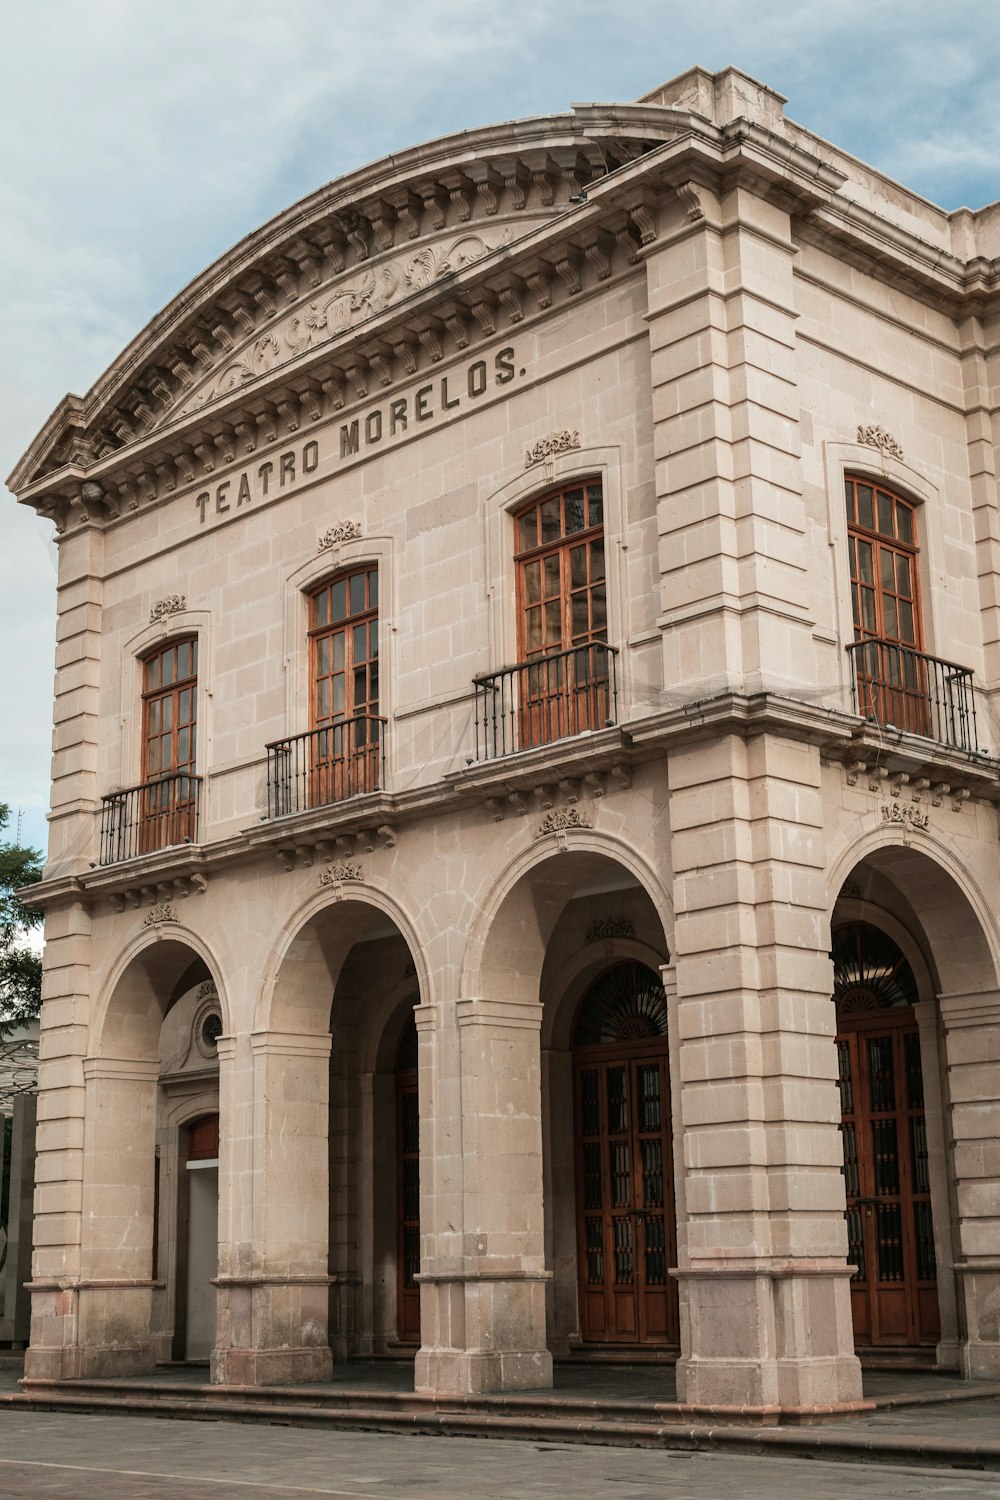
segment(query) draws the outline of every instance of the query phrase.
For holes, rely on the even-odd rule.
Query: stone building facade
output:
[[[862,1394],[858,1350],[916,1349],[971,1376],[1000,1375],[1000,962],[997,691],[1000,686],[1000,207],[945,213],[784,118],[782,98],[741,73],[694,70],[640,99],[471,131],[403,152],[323,188],[239,243],[156,317],[84,398],[67,397],[14,471],[14,492],[56,523],[60,552],[57,678],[36,1185],[30,1379],[143,1372],[159,1358],[210,1358],[215,1381],[314,1381],[350,1355],[413,1351],[418,1390],[472,1393],[548,1385],[554,1359],[602,1349],[678,1356],[678,1393],[693,1405],[850,1406]]]

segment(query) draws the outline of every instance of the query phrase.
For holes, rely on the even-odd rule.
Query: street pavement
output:
[[[342,1500],[569,1500],[845,1500],[858,1495],[890,1500],[921,1496],[936,1500],[1000,1500],[1000,1473],[832,1462],[797,1457],[576,1446],[551,1443],[285,1428],[281,1426],[57,1413],[10,1408],[0,1412],[0,1500],[45,1497],[58,1500],[291,1500],[326,1495]],[[997,1403],[987,1402],[983,1413],[951,1411],[951,1419],[997,1427]]]

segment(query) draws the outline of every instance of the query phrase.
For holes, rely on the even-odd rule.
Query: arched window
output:
[[[590,479],[538,497],[517,511],[514,518],[518,624],[520,749],[603,726],[609,719],[609,667],[602,483]]]
[[[147,852],[194,839],[197,807],[196,748],[198,645],[195,636],[165,643],[143,659],[142,726],[142,786],[139,790],[139,852]]]
[[[860,477],[848,476],[845,481],[852,605],[855,644],[852,649],[858,712],[916,734],[931,733],[933,704],[940,695],[929,675],[932,670],[923,654],[923,638],[919,596],[916,506],[882,485]]]
[[[309,759],[309,805],[316,806],[376,789],[380,784],[381,720],[379,716],[378,637],[378,570],[367,566],[334,576],[309,595],[310,715],[312,730]]]

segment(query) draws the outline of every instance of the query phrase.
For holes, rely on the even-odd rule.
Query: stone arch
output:
[[[393,924],[408,947],[415,969],[415,986],[424,1002],[430,994],[430,977],[423,944],[411,918],[395,900],[373,887],[352,882],[343,885],[341,894],[333,898],[323,890],[306,900],[284,925],[277,938],[261,988],[254,1024],[255,1032],[271,1030],[301,1034],[324,1035],[329,1031],[330,1008],[337,981],[349,951],[382,916]]]
[[[220,967],[211,949],[197,934],[179,925],[170,924],[168,933],[161,928],[139,934],[123,949],[99,993],[88,1056],[126,1059],[155,1058],[158,1034],[168,998],[194,956],[202,961],[215,984],[227,1036],[232,1033],[232,1018]]]

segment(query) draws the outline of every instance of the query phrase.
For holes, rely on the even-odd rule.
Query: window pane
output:
[[[350,610],[352,614],[359,614],[365,611],[365,592],[366,574],[356,574],[350,578]]]
[[[893,502],[891,496],[880,490],[877,494],[878,529],[882,534],[890,537],[894,536],[893,519]]]
[[[912,599],[911,572],[909,559],[905,555],[896,554],[896,593],[907,599]]]
[[[528,605],[540,602],[541,574],[541,564],[537,560],[526,566],[524,571],[525,589],[525,601]]]
[[[321,679],[317,684],[316,707],[318,719],[324,718],[329,714],[330,698],[330,683],[328,679]]]
[[[331,644],[329,636],[321,636],[316,641],[316,667],[317,675],[322,676],[328,675],[330,670],[330,650]]]
[[[146,679],[146,691],[156,690],[160,685],[160,658],[157,656],[147,662]]]
[[[870,530],[874,530],[874,514],[873,493],[870,486],[858,485],[857,490],[858,512],[858,521],[860,525]]]
[[[573,533],[584,529],[586,525],[584,495],[583,489],[568,491],[564,498],[565,516],[565,530],[567,534]]]
[[[343,715],[345,703],[345,679],[343,675],[332,678],[332,709],[334,714]]]
[[[896,507],[896,515],[897,533],[900,540],[911,545],[914,540],[912,524],[912,514],[908,507],[897,502]]]
[[[325,587],[321,592],[315,595],[312,602],[312,628],[318,628],[328,624],[330,619],[329,604],[329,590]]]
[[[548,649],[558,649],[562,643],[561,613],[562,609],[560,600],[555,600],[545,605],[545,642]]]
[[[561,590],[560,559],[558,555],[553,555],[543,559],[544,574],[543,591],[543,597],[549,599],[558,596]]]
[[[542,642],[541,627],[541,613],[540,608],[533,608],[527,611],[526,622],[526,648],[528,652],[535,652],[541,649]]]
[[[587,549],[585,544],[571,549],[570,554],[570,582],[572,587],[581,587],[587,584]]]
[[[914,631],[914,616],[912,604],[902,599],[899,603],[899,629],[900,639],[909,644],[916,644],[916,639]]]
[[[880,570],[882,587],[891,591],[895,591],[895,577],[894,554],[887,549],[882,549],[880,556]]]
[[[379,628],[377,619],[369,623],[369,656],[373,661],[378,655],[378,642]]]
[[[519,517],[517,523],[517,545],[518,551],[525,551],[534,547],[537,543],[537,512],[533,507],[529,512]]]
[[[170,730],[173,725],[173,712],[174,706],[172,697],[167,697],[161,700],[161,729],[165,732]]]
[[[605,578],[604,547],[603,538],[590,543],[590,576],[593,581]]]
[[[589,505],[589,526],[601,525],[603,521],[603,504],[602,489],[600,484],[592,484],[588,487]]]
[[[191,663],[190,659],[191,655],[190,643],[185,642],[178,645],[178,680],[185,680],[191,673]]]
[[[175,650],[171,649],[164,652],[162,658],[162,665],[161,669],[163,686],[167,686],[175,682],[176,662]]]
[[[345,619],[347,607],[347,585],[345,580],[341,578],[334,582],[330,591],[330,618],[334,621]]]
[[[178,696],[178,724],[189,724],[191,716],[191,689],[182,689]]]
[[[592,627],[594,632],[603,634],[606,630],[607,620],[605,587],[602,583],[591,591],[591,607]]]
[[[859,540],[858,547],[859,576],[862,582],[869,584],[874,584],[873,557],[873,544]]]
[[[147,749],[147,774],[151,777],[159,772],[159,742],[158,738],[154,738],[149,741]]]
[[[345,632],[339,631],[332,638],[332,671],[342,671],[345,663]]]
[[[853,524],[855,520],[854,507],[854,487],[852,481],[848,480],[845,483],[845,498],[847,519],[849,524]]]
[[[861,595],[863,626],[869,632],[874,633],[876,628],[875,603],[875,596],[872,590],[865,588],[860,591]]]
[[[590,621],[589,617],[588,594],[582,591],[572,596],[571,607],[571,622],[572,634],[574,641],[589,633]]]
[[[362,662],[367,659],[367,626],[362,624],[354,627],[353,632],[353,658],[355,663]]]
[[[378,714],[379,683],[377,663],[373,662],[370,669],[369,676],[369,695],[370,711],[374,714]]]
[[[179,767],[188,764],[190,757],[190,731],[186,728],[181,728],[178,734],[178,754],[177,761]]]
[[[558,540],[560,536],[560,502],[558,497],[553,497],[542,504],[540,508],[541,522],[541,539],[543,543]]]
[[[160,729],[160,700],[154,699],[148,703],[147,720],[148,733],[151,735],[158,733]]]
[[[895,597],[891,595],[885,595],[883,599],[884,621],[884,635],[890,639],[898,639],[898,627],[896,603]]]
[[[856,630],[860,626],[859,609],[858,588],[852,587],[852,608],[853,622]]]
[[[370,608],[377,608],[378,604],[378,575],[377,568],[368,572],[368,600]]]
[[[355,712],[363,712],[367,704],[367,671],[365,667],[355,668],[354,675],[353,699]]]

